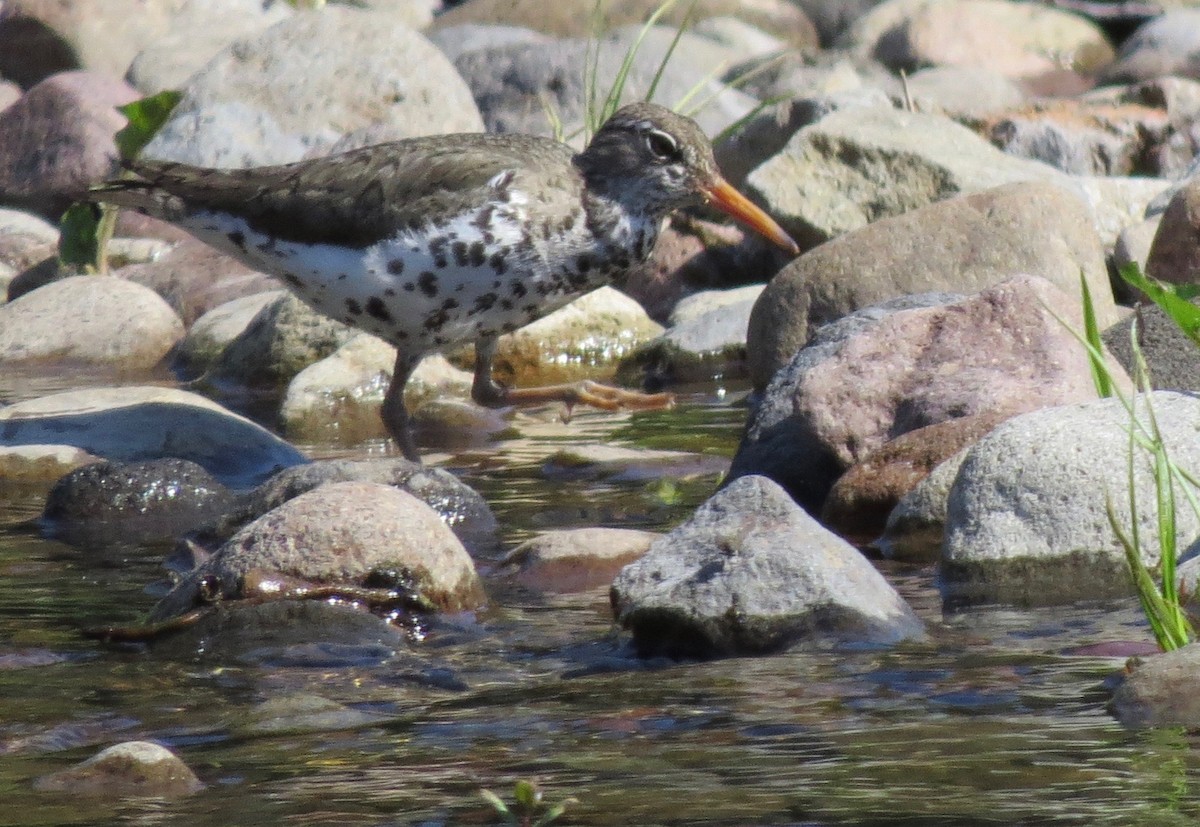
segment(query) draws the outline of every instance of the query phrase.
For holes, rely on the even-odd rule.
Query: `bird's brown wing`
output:
[[[528,187],[538,176],[556,177],[551,186],[568,190],[577,185],[569,148],[548,139],[517,135],[457,134],[404,140],[286,165],[235,170],[218,170],[160,161],[133,161],[127,166],[138,178],[115,179],[93,188],[90,198],[133,207],[173,222],[201,209],[223,211],[243,216],[254,228],[284,240],[365,245],[393,235],[398,229],[420,226],[433,216],[459,214],[496,195],[496,178],[506,187]]]

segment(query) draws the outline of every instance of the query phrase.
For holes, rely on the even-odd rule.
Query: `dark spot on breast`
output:
[[[297,276],[291,273],[286,273],[283,277],[286,282],[291,285],[298,288],[304,288],[304,282]]]
[[[564,234],[573,229],[575,223],[576,217],[574,212],[568,212],[564,217],[560,224],[560,231]]]
[[[448,239],[444,236],[436,236],[429,240],[428,246],[429,252],[433,258],[435,267],[442,269],[448,265],[448,260],[446,254],[446,248],[448,244]]]
[[[362,314],[362,306],[353,298],[347,298],[344,302],[349,313],[356,316]]]
[[[520,327],[518,323],[511,321],[505,321],[501,326],[501,330],[504,332],[510,332],[514,331]]]
[[[471,223],[482,231],[485,231],[491,228],[493,216],[495,209],[494,205],[488,204],[478,214]]]
[[[581,274],[585,274],[592,268],[592,261],[590,256],[586,254],[581,254],[576,258],[575,269]]]
[[[398,340],[405,340],[409,338],[409,334],[405,331],[400,329],[396,329],[391,331],[391,335]]]
[[[552,219],[547,219],[543,221],[541,229],[542,238],[548,240],[554,235],[554,225]]]
[[[514,308],[514,304],[511,300],[507,299],[500,300],[500,305],[503,310],[510,311]]]
[[[498,296],[494,293],[486,293],[476,298],[471,313],[480,312],[485,312],[491,309],[496,303]]]
[[[490,265],[498,275],[503,275],[507,269],[506,257],[500,252],[496,252],[490,257],[489,262]],[[496,282],[495,286],[499,287],[499,282]]]
[[[442,305],[442,309],[447,311],[455,309],[459,307],[459,302],[453,298],[449,298],[444,301]]]
[[[453,244],[452,249],[456,265],[460,267],[465,267],[468,262],[468,245],[464,242],[458,241]]]
[[[403,260],[399,258],[392,258],[387,265],[387,272],[392,275],[399,275],[403,272],[405,265]]]
[[[424,271],[420,276],[417,283],[422,293],[431,298],[437,295],[438,291],[438,279],[436,275],[429,271]]]
[[[368,299],[366,307],[368,313],[375,318],[385,322],[392,322],[392,317],[382,299],[376,296],[373,296]]]
[[[515,279],[510,282],[510,287],[512,295],[517,298],[523,298],[528,292],[524,283],[517,279]]]
[[[230,242],[237,247],[244,250],[246,241],[244,233],[240,231],[234,231],[227,234],[227,237]]]
[[[412,282],[405,282],[402,286],[405,291],[409,292],[413,292],[415,289],[415,284]]]
[[[483,241],[476,241],[470,245],[469,254],[469,261],[471,266],[477,268],[483,266],[486,260],[486,250]]]
[[[347,279],[348,278],[348,274],[343,272],[338,275],[337,278],[338,281],[343,281]]]
[[[395,289],[388,287],[390,288],[385,288],[384,293],[385,297],[395,297],[396,293]]]
[[[539,315],[540,307],[537,303],[525,305],[523,309],[530,318],[535,318]]]

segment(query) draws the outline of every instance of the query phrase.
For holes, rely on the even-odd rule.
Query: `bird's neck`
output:
[[[660,211],[644,209],[632,199],[604,190],[595,191],[588,187],[584,193],[584,206],[589,229],[597,244],[618,254],[617,259],[623,257],[639,262],[648,258],[655,244],[665,217]]]

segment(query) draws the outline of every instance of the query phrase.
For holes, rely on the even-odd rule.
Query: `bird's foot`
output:
[[[567,407],[566,421],[576,405],[584,405],[610,411],[621,410],[654,410],[671,408],[674,404],[674,395],[669,393],[659,393],[651,394],[614,387],[589,380],[583,380],[578,382],[534,388],[506,389],[502,391],[504,405],[533,405],[551,402],[563,402]]]

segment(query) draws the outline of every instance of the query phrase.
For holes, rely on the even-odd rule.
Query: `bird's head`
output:
[[[621,108],[601,126],[586,149],[575,158],[591,190],[645,213],[664,216],[675,209],[701,203],[709,203],[746,224],[794,256],[800,249],[774,220],[725,181],[717,166],[709,140],[695,121],[654,103],[634,103]]]

